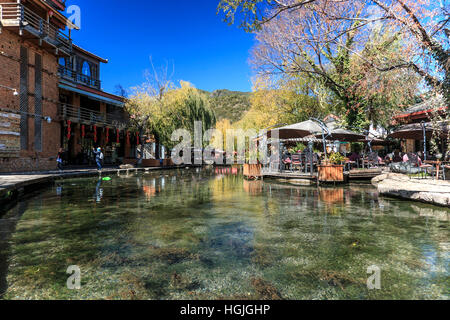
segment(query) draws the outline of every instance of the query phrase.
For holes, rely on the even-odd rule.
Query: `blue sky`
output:
[[[218,0],[127,0],[68,0],[67,5],[77,4],[81,9],[81,30],[73,32],[74,43],[110,61],[101,68],[102,87],[105,91],[114,92],[117,83],[127,88],[143,83],[143,72],[151,67],[149,58],[151,55],[155,66],[162,65],[167,61],[175,65],[174,81],[183,80],[193,83],[197,88],[211,91],[217,89],[226,89],[244,91],[251,91],[251,69],[248,63],[249,51],[254,44],[253,36],[233,26],[228,26],[216,12]]]

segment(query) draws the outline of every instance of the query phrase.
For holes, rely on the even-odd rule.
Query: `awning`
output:
[[[355,132],[341,128],[336,128],[336,129],[330,131],[331,134],[325,139],[330,140],[336,140],[348,142],[355,142],[357,141],[365,138],[365,135]],[[318,138],[322,138],[322,134],[316,134],[317,139]]]
[[[121,107],[125,106],[123,102],[112,99],[93,93],[80,89],[67,85],[60,83],[59,88],[63,89],[80,94],[87,96],[92,99],[97,101],[104,102],[108,104],[113,105],[120,107]]]
[[[425,124],[418,123],[410,124],[402,126],[389,135],[389,138],[400,139],[423,140],[424,134],[424,127],[427,139],[431,138],[435,129],[441,137],[446,137],[450,128],[448,123],[444,122],[439,122],[436,129],[432,127],[434,126],[430,123],[423,123]]]

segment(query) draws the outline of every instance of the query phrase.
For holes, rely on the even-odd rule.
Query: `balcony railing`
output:
[[[101,81],[75,71],[62,65],[58,66],[58,70],[60,77],[68,79],[76,82],[82,84],[95,88],[100,90],[101,86]]]
[[[127,125],[127,119],[114,115],[106,113],[106,114],[81,107],[77,107],[72,105],[66,104],[60,104],[58,109],[59,116],[64,120],[70,120],[76,123],[91,125],[108,126],[123,130]]]
[[[54,47],[68,54],[72,53],[72,41],[66,34],[62,33],[60,29],[49,23],[43,18],[21,4],[15,3],[0,3],[0,22],[3,27],[19,27],[21,32],[25,30]]]
[[[65,10],[66,6],[65,2],[67,1],[65,0],[44,0],[52,6],[59,10]]]

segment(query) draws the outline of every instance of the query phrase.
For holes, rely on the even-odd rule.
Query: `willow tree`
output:
[[[201,122],[203,132],[210,129],[214,128],[216,123],[216,117],[214,111],[210,105],[209,98],[204,94],[187,82],[181,81],[179,88],[173,89],[166,93],[163,105],[164,105],[164,121],[160,122],[159,128],[161,140],[166,147],[171,148],[177,143],[171,140],[171,138],[173,132],[178,129],[184,129],[189,131],[194,138],[194,126],[195,122]]]
[[[133,88],[133,94],[126,100],[125,109],[129,115],[130,123],[135,130],[137,130],[141,138],[145,134],[153,134],[159,142],[159,124],[164,117],[164,112],[163,101],[157,96],[153,94],[153,90],[149,90],[147,86]],[[144,148],[141,148],[140,160],[142,160]],[[155,157],[158,158],[158,153]]]

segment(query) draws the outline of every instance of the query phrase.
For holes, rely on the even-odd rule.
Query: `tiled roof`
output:
[[[448,107],[445,103],[442,95],[438,95],[431,98],[430,98],[421,103],[415,105],[409,108],[403,113],[398,117],[400,118],[405,117],[411,115],[419,113],[423,113],[429,111],[439,109],[444,109]]]

